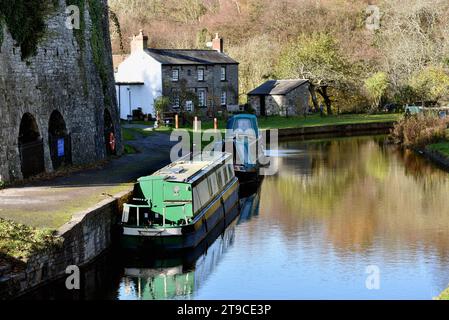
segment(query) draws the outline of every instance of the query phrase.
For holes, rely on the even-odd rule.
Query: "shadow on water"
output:
[[[220,225],[213,230],[195,249],[179,253],[173,253],[169,255],[139,253],[121,250],[120,248],[114,247],[100,257],[93,263],[81,269],[80,276],[80,290],[66,290],[65,279],[60,279],[24,295],[19,299],[30,300],[120,300],[187,299],[191,298],[196,290],[203,284],[226,253],[228,249],[234,245],[236,225],[245,223],[258,214],[260,195],[260,183],[244,184],[244,190],[240,195],[240,204],[232,209],[241,211],[235,219],[226,226]]]

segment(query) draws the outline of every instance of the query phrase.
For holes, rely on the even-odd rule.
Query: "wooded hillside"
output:
[[[125,53],[129,51],[128,39],[142,28],[150,36],[150,46],[161,48],[204,48],[205,44],[217,31],[225,40],[225,51],[240,63],[240,83],[241,101],[245,102],[245,93],[269,78],[281,78],[303,77],[311,79],[315,89],[317,104],[321,102],[328,106],[328,111],[348,112],[374,110],[386,102],[407,103],[424,100],[446,103],[449,96],[449,2],[445,0],[401,0],[389,1],[345,0],[118,0],[109,0],[110,8],[117,16],[120,23]],[[381,15],[379,29],[375,30],[366,27],[367,20],[373,22],[373,11],[366,11],[369,4],[378,5]],[[113,49],[116,54],[121,52],[117,29],[112,25]]]

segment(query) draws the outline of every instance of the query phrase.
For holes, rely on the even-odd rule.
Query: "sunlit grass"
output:
[[[434,299],[438,300],[449,300],[449,288],[448,288],[442,292],[439,296]]]
[[[449,141],[446,141],[442,142],[429,145],[428,148],[433,151],[435,151],[439,153],[444,156],[449,157]]]

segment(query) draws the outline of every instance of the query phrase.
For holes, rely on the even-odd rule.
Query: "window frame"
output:
[[[204,82],[205,80],[205,68],[203,67],[198,67],[197,70],[197,81],[200,82]],[[200,70],[202,72],[202,76],[200,79]]]
[[[198,106],[201,107],[207,107],[207,103],[206,90],[204,89],[198,89],[197,92],[198,102]],[[200,94],[203,94],[203,99],[200,98]]]
[[[221,93],[220,98],[220,102],[221,106],[226,106],[227,104],[227,91],[225,90],[224,89]],[[224,102],[223,104],[223,100],[224,98]]]
[[[227,81],[227,70],[226,66],[221,66],[220,71],[220,81]]]
[[[177,109],[180,108],[180,99],[179,92],[174,92],[173,95],[173,108]]]
[[[171,78],[172,82],[178,82],[180,77],[180,69],[178,68],[173,68],[171,71]],[[174,77],[175,73],[176,71],[176,78]]]

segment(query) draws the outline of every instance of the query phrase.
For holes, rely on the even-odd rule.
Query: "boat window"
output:
[[[253,128],[252,127],[251,120],[249,119],[239,119],[235,122],[234,126],[234,130],[239,129],[243,131],[249,130]]]
[[[229,179],[228,171],[227,169],[227,165],[225,165],[222,169],[222,171],[224,175],[224,184],[228,183]]]
[[[227,166],[228,170],[228,175],[230,177],[228,177],[230,181],[234,176],[233,164],[232,166],[232,164],[228,164]]]
[[[201,201],[199,195],[198,187],[194,187],[193,190],[193,196],[194,200],[193,205],[193,209],[195,213],[201,208]]]
[[[209,187],[208,179],[204,179],[197,187],[201,204],[201,206],[204,206],[209,200],[211,196],[210,192]]]
[[[224,169],[222,166],[217,172],[217,176],[218,188],[221,190],[222,189],[224,185],[223,174]]]
[[[218,191],[217,178],[215,173],[213,173],[208,177],[211,188],[211,195],[214,195],[218,193]]]

